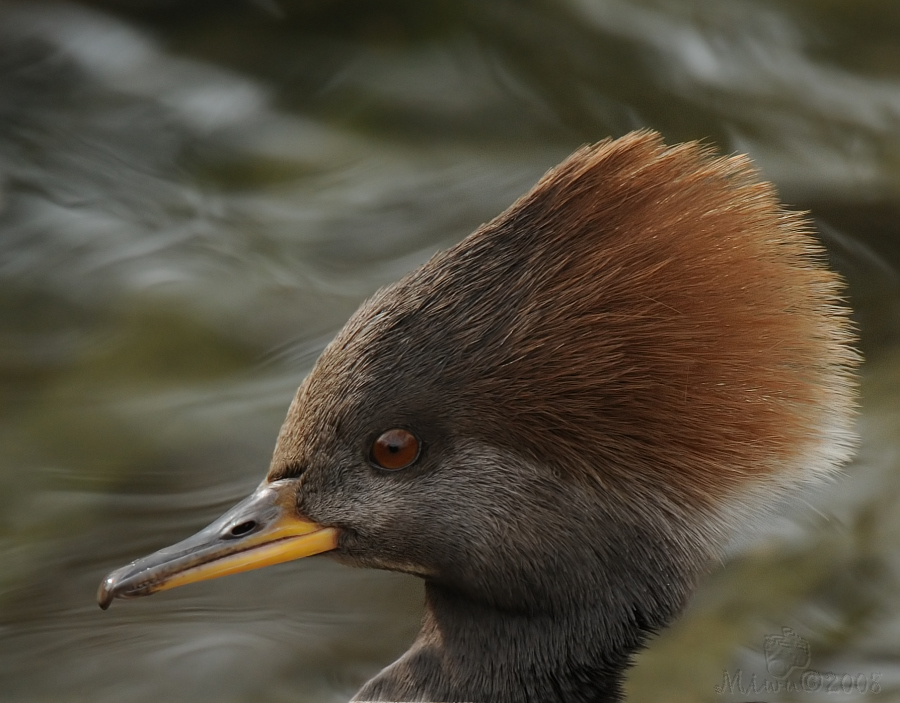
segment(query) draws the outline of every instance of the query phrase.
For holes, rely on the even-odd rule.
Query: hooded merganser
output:
[[[777,496],[832,473],[852,455],[857,356],[839,277],[830,271],[803,215],[783,210],[771,185],[761,181],[745,157],[720,158],[695,142],[667,148],[656,133],[644,131],[579,149],[504,213],[366,302],[328,346],[297,392],[279,436],[268,475],[254,494],[195,536],[113,572],[100,585],[99,604],[323,552],[344,563],[410,573],[426,579],[423,629],[407,653],[363,686],[354,700],[508,703],[618,701],[631,656],[682,609],[697,580],[733,533]]]

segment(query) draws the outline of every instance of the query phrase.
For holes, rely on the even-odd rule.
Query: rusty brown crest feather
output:
[[[325,353],[298,397],[338,398],[318,416],[336,424],[361,396],[415,415],[417,407],[436,404],[459,435],[503,448],[565,474],[587,477],[632,496],[658,490],[687,505],[707,504],[774,478],[787,484],[829,473],[849,457],[853,445],[854,369],[857,363],[847,309],[840,300],[841,280],[824,266],[824,251],[811,235],[805,217],[782,209],[772,186],[762,181],[745,157],[720,158],[696,143],[667,148],[656,133],[640,132],[577,150],[500,216],[365,304]],[[404,398],[394,397],[389,378],[405,378]]]

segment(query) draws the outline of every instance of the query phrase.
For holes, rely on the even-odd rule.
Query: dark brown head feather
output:
[[[497,218],[366,303],[326,351],[300,396],[332,399],[332,406],[316,414],[321,421],[336,422],[363,396],[402,419],[429,405],[439,408],[444,422],[460,435],[515,452],[555,471],[627,490],[630,495],[661,490],[679,503],[708,505],[772,477],[789,483],[829,473],[851,453],[855,355],[848,345],[852,335],[838,277],[824,267],[824,251],[810,234],[805,217],[782,209],[771,185],[761,181],[745,157],[719,158],[697,143],[666,147],[655,133],[640,132],[578,150]]]

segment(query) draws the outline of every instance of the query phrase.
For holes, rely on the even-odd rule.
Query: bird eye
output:
[[[419,439],[406,429],[392,429],[385,432],[376,439],[371,448],[371,460],[380,468],[391,470],[397,470],[405,468],[412,464],[419,456],[420,448]]]

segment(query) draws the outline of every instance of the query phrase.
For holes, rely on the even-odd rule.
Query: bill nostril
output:
[[[228,534],[229,537],[241,537],[253,531],[257,526],[257,522],[253,520],[249,520],[238,524],[232,527]]]

